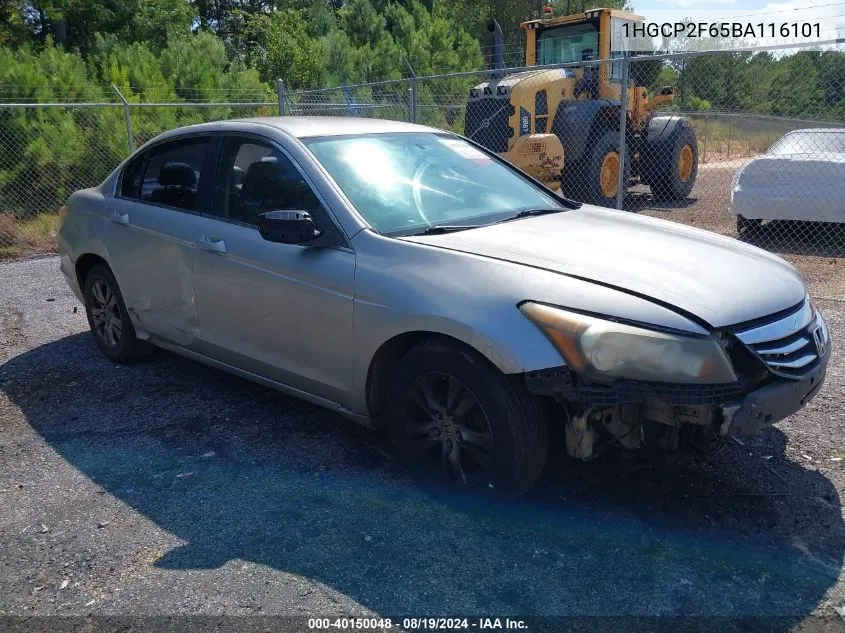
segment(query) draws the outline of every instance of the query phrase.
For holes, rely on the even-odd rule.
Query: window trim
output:
[[[142,204],[174,211],[195,215],[201,215],[201,201],[205,201],[206,197],[203,192],[203,184],[209,179],[203,177],[209,167],[209,163],[213,160],[216,164],[216,143],[219,133],[201,132],[182,134],[166,138],[144,147],[136,152],[122,167],[115,190],[114,198],[120,200]],[[128,197],[121,195],[124,175],[136,156],[144,163],[141,181],[142,188],[148,162],[152,153],[164,146],[170,144],[177,144],[181,142],[193,141],[207,139],[209,143],[209,149],[206,153],[200,173],[200,178],[197,183],[197,193],[195,206],[200,208],[189,209],[168,205],[154,201]]]
[[[118,199],[129,200],[140,200],[140,198],[133,198],[121,195],[125,173],[136,163],[136,161],[140,163],[144,171],[146,170],[146,162],[149,156],[148,151],[144,149],[133,154],[126,162],[122,168],[118,178],[115,190],[114,197]],[[143,171],[141,180],[143,181]]]
[[[200,212],[200,216],[226,223],[252,229],[258,232],[258,226],[221,216],[214,213],[215,192],[219,175],[224,144],[230,139],[266,145],[272,149],[277,151],[288,160],[309,188],[322,207],[322,214],[326,220],[330,221],[334,228],[334,232],[338,243],[337,248],[351,249],[351,245],[344,232],[339,225],[325,198],[316,186],[312,178],[310,178],[288,150],[275,140],[257,133],[234,131],[226,131],[219,133],[220,140],[214,153],[214,162],[213,175],[209,191],[209,202],[208,207],[212,212]],[[308,244],[303,244],[298,246],[308,246]]]

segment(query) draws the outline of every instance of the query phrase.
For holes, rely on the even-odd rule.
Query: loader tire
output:
[[[663,201],[677,201],[686,199],[692,190],[697,176],[699,155],[695,133],[687,120],[676,117],[662,117],[652,121],[646,140],[646,148],[641,160],[643,164],[642,171],[654,197]]]
[[[586,156],[571,168],[565,168],[564,179],[567,196],[578,201],[605,207],[616,208],[618,192],[618,179],[620,163],[619,140],[619,132],[608,130],[597,137],[595,142],[588,145],[585,152]],[[627,189],[630,160],[625,160],[626,177],[622,180]]]

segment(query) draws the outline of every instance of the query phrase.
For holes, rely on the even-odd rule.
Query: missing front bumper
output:
[[[696,432],[711,438],[728,435],[745,436],[754,435],[764,427],[784,419],[802,408],[818,393],[824,381],[829,353],[811,372],[800,379],[781,378],[765,372],[732,384],[696,385],[618,381],[607,386],[584,381],[565,366],[527,373],[525,379],[528,390],[535,395],[552,396],[565,408],[567,429],[580,438],[577,442],[567,440],[567,448],[572,455],[585,459],[593,454],[593,444],[601,436],[627,448],[635,448],[641,445],[640,437],[646,438],[648,427],[668,429],[675,444],[680,428],[699,428]],[[579,420],[584,428],[572,424]]]
[[[778,379],[750,393],[741,401],[723,407],[724,422],[722,428],[722,435],[752,436],[767,426],[782,420],[797,412],[818,394],[826,376],[826,362],[819,365],[815,371],[801,380]]]

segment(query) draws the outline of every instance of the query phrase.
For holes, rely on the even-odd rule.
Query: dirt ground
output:
[[[586,464],[565,458],[561,434],[553,428],[550,461],[543,479],[527,498],[506,508],[448,504],[421,493],[394,459],[388,440],[325,411],[164,352],[134,366],[118,367],[104,360],[89,335],[81,306],[63,284],[55,257],[0,263],[0,599],[0,630],[56,630],[57,620],[39,616],[176,616],[176,631],[201,621],[205,630],[283,630],[309,630],[303,616],[376,615],[395,618],[431,616],[525,618],[530,631],[598,630],[843,631],[845,626],[833,608],[845,604],[845,519],[845,393],[842,342],[845,338],[845,265],[799,227],[772,227],[756,236],[799,267],[828,322],[835,347],[824,389],[803,411],[748,442],[731,442],[712,460],[638,466],[610,453]],[[703,164],[691,201],[672,209],[657,209],[644,191],[628,199],[629,209],[735,236],[734,218],[728,212],[730,179],[740,163]],[[111,631],[164,630],[145,619],[137,630],[122,620]]]
[[[59,276],[55,257],[0,264],[0,622],[8,630],[56,630],[56,620],[38,616],[180,616],[178,631],[202,616],[222,617],[240,632],[269,616],[284,616],[293,630],[309,630],[296,616],[331,615],[527,617],[530,631],[615,630],[842,630],[833,607],[845,603],[843,499],[845,495],[845,421],[841,343],[845,338],[845,313],[842,302],[820,299],[835,345],[825,388],[803,411],[743,445],[732,441],[712,461],[635,467],[610,453],[586,464],[565,458],[561,434],[553,430],[550,462],[542,480],[526,499],[505,508],[449,504],[423,494],[394,460],[387,437],[361,429],[331,413],[167,353],[129,367],[109,364],[94,346],[80,306]],[[123,622],[118,631],[157,629],[146,624],[134,630]]]

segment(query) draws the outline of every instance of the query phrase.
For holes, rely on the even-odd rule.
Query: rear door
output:
[[[282,149],[262,137],[228,135],[223,140],[216,172],[211,213],[196,220],[194,240],[199,246],[195,256],[194,272],[203,351],[212,358],[336,402],[341,402],[351,377],[352,321],[355,255],[327,212],[324,203],[300,169]],[[257,214],[273,210],[299,210],[311,212],[319,228],[325,232],[329,242],[321,247],[275,243],[264,240],[257,230]]]
[[[167,141],[153,147],[127,164],[121,177],[115,197],[108,202],[107,215],[110,221],[107,236],[113,271],[122,291],[127,307],[144,330],[153,336],[190,348],[198,335],[198,323],[193,284],[192,258],[194,225],[203,207],[202,185],[208,177],[206,168],[212,144],[211,135],[199,135]]]

